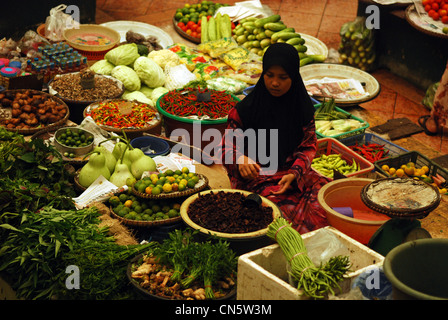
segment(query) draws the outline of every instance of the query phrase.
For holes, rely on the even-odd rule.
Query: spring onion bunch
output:
[[[315,266],[309,257],[302,238],[299,232],[292,228],[291,224],[283,218],[279,217],[274,220],[268,227],[267,235],[278,243],[291,267],[291,274],[298,283],[297,289],[302,290],[304,294],[311,298],[320,299],[325,297],[330,292],[335,295],[333,288],[337,288],[341,289],[338,282],[342,280],[344,276],[348,271],[350,267],[349,256],[339,256],[333,257],[325,264]]]

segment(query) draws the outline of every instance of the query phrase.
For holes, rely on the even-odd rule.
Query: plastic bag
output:
[[[164,87],[165,87],[169,90],[173,90],[182,88],[191,81],[196,80],[196,76],[191,72],[190,72],[184,64],[174,66],[167,66],[165,70],[165,75],[166,79]]]
[[[63,11],[68,7],[64,4],[58,5],[60,6],[55,7],[50,10],[50,15],[46,18],[45,27],[45,37],[50,40],[55,41],[60,41],[64,40],[63,35],[64,29],[79,28],[79,22],[75,21],[72,17]]]
[[[215,58],[220,57],[221,55],[230,51],[233,49],[238,48],[238,45],[236,41],[232,38],[224,38],[216,40],[215,40],[202,43],[198,45],[198,50],[209,55],[210,57]]]
[[[349,249],[339,240],[335,234],[330,231],[326,229],[319,229],[314,236],[309,238],[305,245],[308,252],[308,256],[317,267],[320,263],[325,264],[330,258],[338,256],[349,256]]]
[[[238,94],[242,92],[247,86],[245,82],[227,77],[218,77],[207,81],[207,88],[212,89],[220,91],[226,91],[233,94]]]
[[[341,42],[338,50],[340,54],[339,61],[342,64],[349,65],[360,69],[364,71],[370,71],[374,69],[376,60],[375,37],[375,30],[366,26],[366,17],[356,17],[354,21],[344,23],[340,30]]]
[[[231,50],[225,53],[220,56],[220,59],[228,65],[234,70],[238,70],[243,63],[250,61],[250,54],[248,50],[246,48],[242,47],[238,47],[236,48]]]

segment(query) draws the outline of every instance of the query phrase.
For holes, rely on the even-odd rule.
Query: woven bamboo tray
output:
[[[364,186],[361,192],[361,199],[367,207],[378,212],[385,214],[393,218],[397,218],[420,219],[425,217],[431,212],[437,208],[441,200],[441,195],[435,187],[423,181],[409,178],[386,178],[376,180]]]
[[[173,16],[173,25],[176,32],[182,37],[192,42],[197,44],[201,43],[201,38],[193,37],[182,30],[177,24],[178,23]]]
[[[132,274],[142,263],[143,258],[143,254],[139,254],[131,260],[128,265],[126,274],[129,281],[135,290],[141,294],[144,298],[152,300],[173,300],[166,297],[155,295],[151,293],[146,289],[140,286],[139,281],[136,279],[132,278]],[[234,300],[236,296],[236,284],[226,295],[222,297],[216,298],[216,300]]]
[[[139,220],[133,220],[122,217],[118,215],[114,212],[112,207],[110,207],[110,213],[111,217],[118,219],[120,221],[124,224],[134,227],[152,227],[164,225],[168,225],[176,223],[182,221],[182,218],[179,214],[179,216],[167,219],[155,220],[151,221]]]
[[[69,108],[65,102],[61,99],[57,97],[42,91],[35,90],[29,89],[16,89],[12,90],[8,90],[4,92],[21,93],[28,91],[32,93],[44,96],[48,99],[50,99],[65,107],[66,113],[64,117],[60,120],[56,122],[49,124],[45,125],[41,124],[39,126],[27,129],[9,129],[5,127],[8,131],[12,131],[24,135],[32,135],[44,129],[54,128],[62,125],[66,123],[69,117],[70,112]],[[4,110],[9,108],[2,108],[0,104],[0,109]],[[2,122],[0,118],[0,125],[3,127]]]
[[[192,195],[203,190],[207,188],[209,184],[208,178],[204,175],[200,174],[197,174],[199,178],[198,182],[195,186],[195,188],[189,189],[179,192],[179,191],[167,193],[163,193],[158,195],[147,194],[139,192],[138,192],[133,186],[131,190],[133,194],[141,198],[161,200],[161,199],[165,199],[185,197]]]
[[[134,128],[130,127],[126,128],[119,128],[98,124],[101,128],[107,131],[115,133],[121,135],[124,130],[126,136],[130,139],[141,136],[145,133],[148,133],[157,135],[161,135],[162,122],[162,118],[160,114],[156,110],[156,114],[154,119],[151,123],[144,127],[140,128]],[[83,112],[84,119],[90,112],[90,111],[97,107],[100,102],[94,102],[86,107]],[[119,99],[110,99],[101,101],[101,103],[112,102],[127,102],[127,100]],[[137,101],[130,101],[132,102],[141,103]]]

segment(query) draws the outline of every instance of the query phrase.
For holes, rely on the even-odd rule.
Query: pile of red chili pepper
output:
[[[230,110],[237,102],[232,95],[225,91],[221,91],[199,87],[197,88],[184,88],[170,91],[161,98],[159,102],[160,107],[168,113],[180,117],[190,117],[195,116],[201,119],[218,119],[227,117]],[[210,99],[206,101],[202,101],[198,98],[198,94],[207,94],[210,93]]]
[[[132,101],[132,109],[131,113],[124,115],[120,112],[119,105],[124,102],[120,101],[106,101],[100,103],[88,113],[98,125],[103,125],[118,128],[143,128],[149,126],[149,123],[154,119],[157,112],[149,105],[144,103],[140,103],[136,101]]]
[[[373,163],[376,161],[386,158],[387,158],[389,151],[388,149],[384,148],[384,145],[373,143],[360,144],[356,143],[355,145],[349,146],[348,147],[355,152],[359,154],[367,160]]]

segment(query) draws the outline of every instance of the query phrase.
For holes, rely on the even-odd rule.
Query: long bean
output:
[[[350,263],[348,257],[337,256],[330,259],[325,265],[315,266],[309,257],[303,240],[299,232],[292,228],[291,224],[283,218],[279,217],[274,220],[268,227],[267,235],[278,243],[286,258],[291,267],[290,273],[298,281],[297,289],[302,290],[304,294],[312,298],[318,299],[323,298],[330,292],[334,294],[333,286],[341,289],[338,283],[349,269]]]

